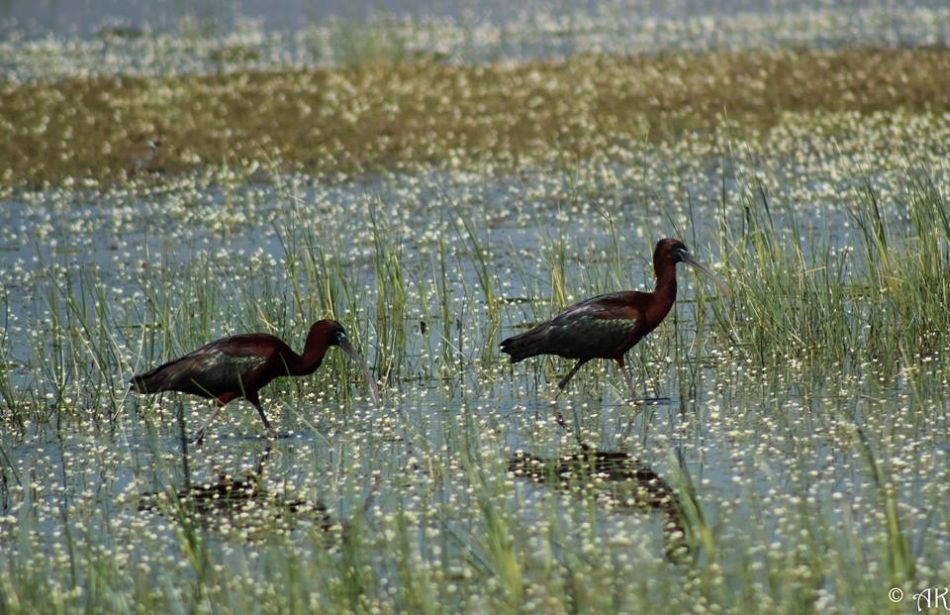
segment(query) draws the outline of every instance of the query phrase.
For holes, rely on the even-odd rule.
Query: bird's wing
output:
[[[634,307],[628,292],[621,292],[599,295],[570,306],[552,319],[548,324],[549,346],[561,349],[557,354],[569,358],[602,357],[611,358],[618,354],[622,354],[624,348],[629,347],[631,336],[635,335],[638,325],[642,320],[642,314]]]
[[[198,349],[176,360],[165,364],[142,377],[143,385],[151,392],[162,390],[172,390],[207,397],[216,397],[224,393],[241,391],[242,384],[245,378],[265,361],[264,357],[252,355],[238,355],[228,354],[210,345]]]

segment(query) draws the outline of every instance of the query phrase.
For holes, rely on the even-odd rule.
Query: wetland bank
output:
[[[408,44],[388,21],[372,37],[349,26],[327,40],[348,41],[346,61],[316,68],[268,64],[267,37],[153,38],[164,53],[160,71],[89,64],[150,39],[73,45],[60,62],[55,43],[0,49],[15,78],[0,86],[2,336],[0,340],[0,602],[5,612],[446,612],[908,612],[917,608],[913,594],[950,583],[948,440],[950,321],[950,83],[946,31],[911,11],[893,29],[920,22],[923,32],[906,44],[783,45],[597,54],[578,42],[561,58],[444,58],[443,30],[417,27],[430,44]],[[341,320],[380,383],[382,404],[373,406],[357,369],[334,355],[310,378],[277,380],[262,392],[270,418],[284,437],[267,442],[253,407],[241,401],[228,406],[199,450],[185,442],[211,410],[205,402],[171,394],[148,400],[126,394],[130,375],[232,332],[267,331],[300,348],[309,324],[320,317]],[[569,303],[604,291],[652,286],[651,248],[663,236],[679,236],[722,280],[729,294],[682,270],[678,301],[667,320],[627,356],[642,398],[631,404],[623,377],[607,363],[586,365],[555,406],[548,403],[572,362],[554,359],[510,366],[496,348],[501,339],[549,317]],[[159,155],[140,167],[129,163],[128,148],[160,136]],[[220,49],[209,70],[191,70],[200,57]],[[830,41],[817,18],[815,41]]]

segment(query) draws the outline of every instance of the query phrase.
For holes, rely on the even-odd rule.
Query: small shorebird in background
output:
[[[127,151],[124,157],[132,174],[149,168],[156,158],[160,147],[162,143],[160,138],[153,138],[131,148]]]

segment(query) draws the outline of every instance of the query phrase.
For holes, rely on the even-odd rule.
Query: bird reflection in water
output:
[[[313,528],[329,532],[335,528],[345,531],[350,522],[334,522],[323,502],[290,497],[268,491],[263,477],[265,465],[271,458],[272,448],[269,444],[260,457],[255,468],[241,477],[221,473],[216,480],[197,484],[186,484],[181,490],[143,493],[139,499],[138,510],[159,513],[171,519],[186,518],[199,525],[223,531],[234,530],[249,532],[255,530],[266,532]],[[362,513],[367,512],[372,505],[377,487],[375,482],[363,504]]]
[[[649,466],[627,453],[594,450],[587,445],[582,445],[580,452],[553,458],[538,457],[519,451],[509,458],[508,471],[519,477],[541,484],[548,484],[577,493],[590,490],[606,510],[659,510],[665,516],[664,529],[665,556],[676,564],[692,561],[695,550],[687,530],[683,508],[676,492]]]

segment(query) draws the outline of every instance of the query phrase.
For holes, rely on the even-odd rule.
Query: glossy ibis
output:
[[[182,357],[166,363],[150,371],[133,376],[130,389],[142,394],[150,394],[165,391],[177,391],[214,399],[218,406],[198,433],[195,443],[201,443],[207,428],[226,404],[235,399],[244,398],[255,406],[270,437],[274,433],[261,405],[258,391],[276,378],[283,376],[300,376],[312,374],[320,365],[329,346],[338,346],[359,365],[368,382],[374,403],[379,404],[378,390],[363,359],[351,345],[341,324],[332,320],[321,320],[311,325],[302,354],[297,354],[280,338],[264,333],[243,334],[218,339]]]
[[[684,262],[715,279],[714,275],[692,258],[684,243],[676,239],[666,238],[659,241],[654,250],[653,261],[657,282],[654,292],[624,291],[602,294],[569,306],[552,319],[539,325],[524,333],[505,339],[501,344],[501,350],[509,355],[512,364],[537,355],[552,354],[578,361],[558,385],[558,397],[569,381],[584,364],[595,358],[612,359],[617,362],[632,394],[636,395],[632,380],[625,367],[624,354],[661,323],[670,310],[677,296],[676,263]]]

